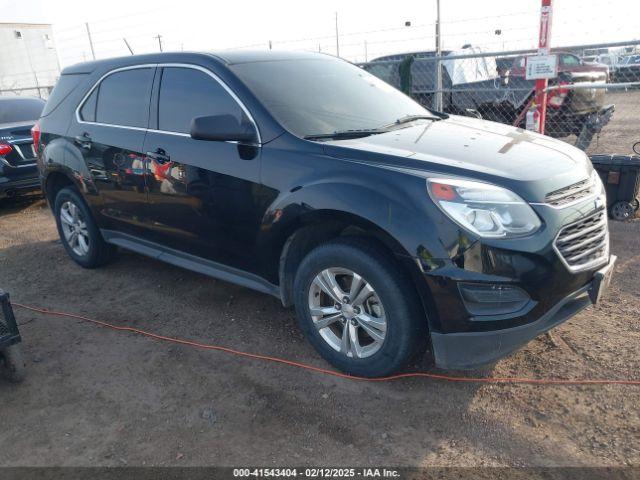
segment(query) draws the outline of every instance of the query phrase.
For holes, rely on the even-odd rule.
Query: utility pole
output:
[[[163,52],[162,41],[162,35],[159,34],[153,38],[158,38],[159,50],[161,52]]]
[[[125,44],[129,51],[130,51],[131,55],[134,55],[134,53],[128,42],[126,38],[123,38],[123,40]]]
[[[442,81],[441,40],[441,25],[440,4],[440,0],[436,0],[437,11],[437,15],[435,27],[436,67],[436,91],[434,107],[435,111],[442,111],[443,107],[442,96]]]
[[[339,44],[339,39],[338,20],[338,12],[335,12],[335,25],[336,45],[336,56],[340,57]]]
[[[364,40],[364,48],[365,62],[368,62],[368,51],[367,40]]]
[[[95,61],[95,55],[94,46],[92,40],[91,34],[88,22],[86,23],[85,23],[88,39],[91,51],[92,57]]]
[[[273,41],[269,40],[268,45],[269,50],[272,50],[272,42]]]

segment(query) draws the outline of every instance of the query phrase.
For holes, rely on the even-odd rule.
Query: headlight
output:
[[[434,179],[427,179],[427,188],[430,196],[437,205],[454,221],[464,228],[482,237],[493,238],[509,238],[527,235],[532,233],[539,229],[541,225],[539,218],[527,203],[514,193],[509,190],[490,184],[472,181],[456,179]]]

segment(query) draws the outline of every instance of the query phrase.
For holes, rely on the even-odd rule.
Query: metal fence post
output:
[[[442,67],[441,36],[440,13],[440,0],[436,0],[437,14],[435,29],[436,49],[436,58],[435,62],[436,72],[436,93],[434,97],[435,101],[434,106],[435,111],[443,111],[442,90]]]
[[[538,55],[550,55],[550,47],[552,16],[552,0],[542,0],[540,23],[539,42]],[[546,116],[548,79],[537,79],[535,82],[535,104],[539,114],[539,133],[544,134],[545,130]]]

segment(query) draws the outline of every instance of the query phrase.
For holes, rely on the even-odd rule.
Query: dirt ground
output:
[[[363,383],[172,344],[100,328],[74,320],[43,316],[16,309],[24,340],[28,371],[27,381],[18,386],[0,382],[0,466],[189,465],[244,466],[320,465],[495,466],[640,466],[640,387],[580,386],[474,385],[419,379],[379,383]],[[2,205],[0,212],[0,287],[10,292],[14,301],[80,314],[161,333],[327,367],[298,331],[292,310],[284,310],[276,299],[123,251],[116,262],[103,269],[91,271],[80,268],[68,258],[57,237],[52,216],[42,200]],[[547,335],[538,338],[485,374],[555,378],[640,378],[640,292],[640,220],[628,223],[612,223],[612,251],[620,257],[611,291],[600,306],[592,307]],[[426,362],[414,368],[428,369]]]
[[[604,101],[605,105],[615,104],[615,110],[609,124],[604,126],[600,134],[595,136],[587,151],[590,154],[611,154],[634,155],[633,146],[636,142],[640,142],[640,133],[638,129],[638,119],[640,115],[640,89],[631,89],[627,91],[620,90],[607,92]],[[575,143],[575,137],[564,140]]]

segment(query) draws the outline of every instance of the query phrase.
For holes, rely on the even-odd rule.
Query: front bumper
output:
[[[516,327],[497,330],[454,333],[431,333],[432,348],[436,366],[446,369],[471,369],[492,363],[518,349],[540,334],[547,331],[569,319],[588,306],[599,301],[603,293],[608,286],[615,263],[617,257],[611,256],[608,264],[596,272],[591,280],[585,285],[562,299],[543,315],[535,321]]]

